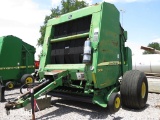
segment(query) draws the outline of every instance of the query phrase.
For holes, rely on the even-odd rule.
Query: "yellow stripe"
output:
[[[19,68],[26,68],[26,66],[19,66]]]
[[[94,84],[96,83],[96,78],[95,73],[92,73],[92,76]]]
[[[18,69],[25,69],[27,67],[25,66],[19,66],[15,67],[1,67],[0,70],[5,70]],[[28,68],[34,68],[34,65],[30,65],[32,66],[28,66]]]
[[[28,66],[28,68],[34,68],[36,66]]]
[[[110,61],[108,62],[103,62],[99,64],[98,65],[98,66],[111,65],[120,65],[122,63],[118,61]]]

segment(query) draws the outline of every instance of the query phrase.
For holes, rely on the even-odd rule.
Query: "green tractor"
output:
[[[47,24],[45,36],[38,74],[39,74],[39,85],[33,88],[35,92],[33,97],[37,98],[43,95],[47,94],[58,97],[67,98],[73,100],[75,100],[93,103],[105,108],[108,107],[111,113],[115,113],[120,109],[121,105],[131,108],[140,109],[145,107],[148,96],[148,84],[146,76],[143,72],[137,71],[132,70],[132,57],[131,48],[125,47],[125,43],[127,39],[127,32],[121,27],[119,18],[120,14],[116,7],[112,4],[104,2],[103,3],[94,5],[65,14],[49,20]],[[27,92],[19,97],[19,98],[13,101],[8,102],[5,107],[8,110],[16,108],[20,108],[26,106],[30,101],[30,92]],[[122,79],[118,78],[122,77]]]

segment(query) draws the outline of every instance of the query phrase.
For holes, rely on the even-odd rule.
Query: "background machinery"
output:
[[[140,109],[145,107],[148,96],[148,84],[147,79],[144,73],[136,70],[132,70],[132,56],[130,48],[124,46],[127,39],[127,32],[121,27],[119,19],[119,12],[115,6],[108,3],[104,2],[102,3],[91,6],[59,16],[48,21],[45,36],[38,74],[39,74],[39,85],[33,88],[34,92],[34,97],[37,98],[43,95],[47,94],[58,97],[67,98],[73,100],[77,100],[97,104],[104,108],[108,107],[111,113],[117,112],[121,106],[121,102],[125,106],[131,108]],[[5,106],[6,110],[14,109],[23,107],[27,105],[30,101],[30,92],[28,92],[15,99],[8,102]],[[122,80],[118,80],[122,76]],[[118,93],[120,90],[120,94]]]
[[[1,84],[6,86],[9,90],[10,89],[14,88],[14,85],[19,82],[20,83],[24,84],[25,83],[32,83],[33,81],[33,77],[29,74],[32,73],[33,73],[35,69],[34,64],[34,58],[35,48],[32,46],[24,42],[19,38],[11,35],[6,36],[0,37],[0,82]]]
[[[160,54],[159,56],[160,52],[160,51],[150,47],[147,47],[141,46],[141,49],[151,52],[153,54],[138,55],[132,56],[132,68],[135,70],[139,70],[144,72],[145,74],[155,76],[160,76]]]

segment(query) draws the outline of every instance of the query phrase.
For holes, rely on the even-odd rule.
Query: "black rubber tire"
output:
[[[8,81],[5,85],[6,89],[10,90],[14,89],[15,86],[13,82],[12,81]]]
[[[22,86],[24,83],[25,85],[28,78],[32,79],[32,82],[28,83],[30,84],[34,83],[34,77],[30,74],[24,74],[21,79]]]
[[[146,105],[146,104],[148,97],[148,82],[145,74],[144,73],[137,70],[130,70],[132,71],[127,71],[124,75],[122,79],[121,86],[120,85],[120,90],[122,101],[122,106],[134,109],[141,109],[145,107]],[[145,89],[142,90],[142,85]],[[145,88],[144,86],[145,83]]]
[[[118,93],[112,93],[111,96],[109,97],[109,101],[108,101],[108,109],[109,109],[109,111],[112,114],[116,113],[117,111],[119,111],[120,108],[121,106],[121,96]],[[119,102],[117,103],[117,99],[119,99]],[[117,104],[118,104],[118,105]],[[117,106],[116,106],[117,105]]]

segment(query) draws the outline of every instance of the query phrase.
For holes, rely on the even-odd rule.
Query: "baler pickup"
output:
[[[39,85],[34,87],[35,88],[31,88],[34,90],[34,98],[36,99],[43,95],[44,95],[50,91],[58,87],[58,86],[62,86],[62,78],[66,76],[68,72],[64,70],[56,70],[58,71],[54,71],[46,73],[46,74],[50,76],[51,74],[53,78],[54,77],[55,77],[54,80],[48,79],[47,80],[45,79],[41,81]],[[10,109],[14,109],[24,107],[29,103],[31,102],[31,94],[29,90],[28,92],[20,96],[13,100],[12,100],[5,104],[6,111],[9,111]],[[8,113],[10,112],[6,112]]]

